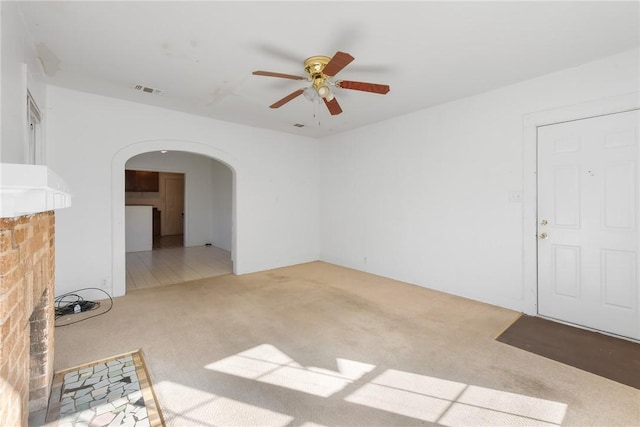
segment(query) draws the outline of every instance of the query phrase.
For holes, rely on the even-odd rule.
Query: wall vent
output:
[[[164,94],[164,90],[157,89],[138,84],[134,86],[134,89],[140,91],[147,93],[158,95],[162,95]]]

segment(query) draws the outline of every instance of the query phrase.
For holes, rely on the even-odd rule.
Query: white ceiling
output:
[[[584,1],[419,2],[235,1],[160,1],[106,1],[20,2],[26,23],[52,84],[257,127],[317,137],[332,134],[521,81],[640,46],[639,2]],[[338,50],[350,53],[356,59],[336,76],[342,79],[388,84],[392,90],[386,95],[336,89],[344,113],[331,117],[323,104],[315,104],[300,96],[277,110],[267,106],[308,83],[250,74],[257,69],[304,76],[303,61],[311,55],[331,56]],[[164,95],[158,96],[132,90],[135,83],[165,90]]]

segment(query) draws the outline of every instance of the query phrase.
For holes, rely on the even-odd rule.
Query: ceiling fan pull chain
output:
[[[321,125],[321,121],[319,111],[320,102],[319,101],[317,102],[313,102],[314,114],[313,112],[314,119],[317,119],[317,122],[319,128]]]

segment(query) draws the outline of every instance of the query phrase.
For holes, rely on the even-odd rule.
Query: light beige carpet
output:
[[[242,276],[225,276],[133,292],[116,300],[110,313],[55,331],[55,364],[57,370],[135,348],[142,348],[167,426],[267,425],[272,426],[328,426],[491,425],[636,426],[640,420],[640,391],[493,340],[519,316],[515,312],[321,262],[307,264]]]

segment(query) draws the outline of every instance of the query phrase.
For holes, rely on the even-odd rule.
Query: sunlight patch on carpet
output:
[[[269,344],[263,344],[206,365],[206,369],[246,379],[326,398],[348,388],[349,393],[343,401],[445,426],[474,425],[544,426],[553,427],[561,426],[568,408],[565,403],[548,400],[394,369],[388,369],[371,379],[366,374],[375,374],[376,365],[336,358],[336,370],[302,366],[278,348]]]
[[[337,370],[332,370],[314,367],[305,367],[296,362],[283,352],[274,346],[268,344],[264,344],[207,365],[206,369],[237,376],[310,394],[323,397],[328,397],[336,393],[374,369],[374,365],[343,359],[336,359]]]
[[[387,370],[345,398],[346,401],[430,422],[436,422],[441,425],[448,426],[467,425],[560,426],[566,414],[567,404],[456,382],[428,376],[395,370]]]

